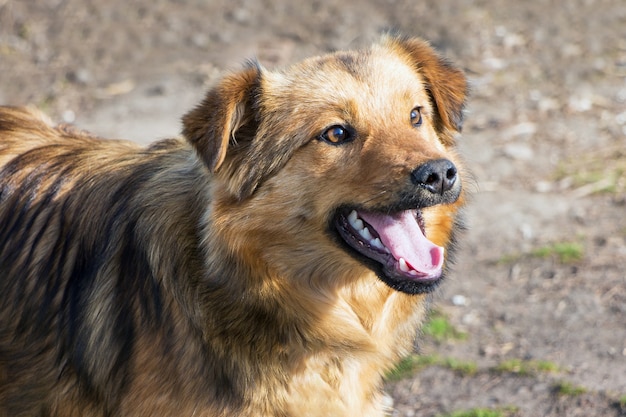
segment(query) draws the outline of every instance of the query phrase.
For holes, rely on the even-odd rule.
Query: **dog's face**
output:
[[[209,93],[203,103],[184,118],[184,133],[214,175],[215,196],[221,201],[222,213],[231,213],[230,221],[244,222],[237,230],[268,239],[267,248],[256,248],[253,256],[266,257],[265,251],[282,250],[286,257],[282,263],[296,264],[301,253],[313,263],[326,263],[339,270],[371,269],[391,288],[410,294],[426,292],[434,288],[441,278],[455,222],[455,215],[463,200],[463,170],[454,149],[454,136],[460,129],[467,84],[463,74],[438,57],[430,47],[420,40],[389,38],[367,50],[355,52],[341,52],[307,60],[282,72],[268,72],[253,65],[244,71],[227,77]]]

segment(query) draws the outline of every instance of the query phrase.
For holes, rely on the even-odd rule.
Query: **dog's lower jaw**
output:
[[[376,273],[380,280],[395,290],[408,294],[424,294],[432,292],[441,282],[444,274],[443,261],[444,248],[436,246],[423,237],[424,225],[420,210],[407,211],[405,216],[416,217],[413,221],[415,228],[418,224],[422,234],[422,241],[429,245],[433,263],[428,269],[421,271],[416,271],[402,258],[397,259],[383,243],[375,230],[367,224],[362,228],[363,222],[355,210],[342,208],[337,210],[332,219],[330,227],[330,232],[341,247],[351,256]],[[366,235],[362,234],[364,229]]]

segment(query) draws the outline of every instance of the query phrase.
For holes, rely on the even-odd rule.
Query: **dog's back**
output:
[[[197,276],[199,256],[195,235],[201,211],[193,178],[203,179],[201,168],[194,164],[190,147],[177,140],[165,141],[144,149],[130,142],[99,139],[70,127],[53,127],[35,110],[0,107],[0,295],[0,416],[43,415],[106,415],[117,407],[131,374],[130,358],[136,355],[137,344],[153,342],[150,326],[163,326],[192,344],[185,332],[185,321],[175,330],[173,321],[180,311],[170,308],[174,303],[162,290],[164,276]],[[161,346],[145,346],[146,351],[167,357]],[[184,286],[175,286],[174,290],[185,291]],[[171,354],[182,353],[173,348]]]

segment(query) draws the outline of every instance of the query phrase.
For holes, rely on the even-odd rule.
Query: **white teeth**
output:
[[[415,276],[419,275],[418,271],[415,270],[409,266],[406,262],[404,258],[399,258],[398,262],[398,266],[401,271],[409,274],[410,275]]]
[[[363,229],[364,225],[363,221],[359,218],[357,212],[354,210],[352,210],[348,217],[348,221],[349,223],[355,230],[360,231]]]
[[[377,238],[375,239],[370,241],[370,244],[374,247],[381,250],[386,250],[386,249],[379,238]]]
[[[351,227],[355,229],[366,242],[374,248],[385,252],[390,254],[390,252],[383,244],[379,237],[375,238],[370,231],[365,225],[363,221],[358,217],[358,213],[353,209],[347,217],[349,223]]]
[[[404,258],[400,258],[398,261],[399,265],[399,269],[403,272],[409,272],[410,269],[409,268]]]

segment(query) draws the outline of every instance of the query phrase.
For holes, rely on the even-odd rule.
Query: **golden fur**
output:
[[[464,194],[459,185],[464,173],[453,144],[461,122],[467,84],[462,73],[444,61],[424,41],[387,36],[370,48],[311,58],[282,71],[269,72],[254,63],[218,82],[199,106],[184,117],[183,139],[162,140],[144,148],[130,142],[103,140],[66,126],[53,127],[35,110],[5,107],[0,112],[0,416],[194,416],[383,416],[381,389],[383,375],[410,350],[434,284],[390,279],[344,245],[333,229],[333,218],[342,206],[391,211],[418,208],[428,240],[450,250]],[[452,161],[459,171],[455,194],[431,197],[408,180],[417,167],[436,159]],[[331,126],[349,127],[350,141],[333,144],[345,131],[331,131],[333,141],[323,134]],[[417,105],[424,122],[410,124],[409,114]]]

